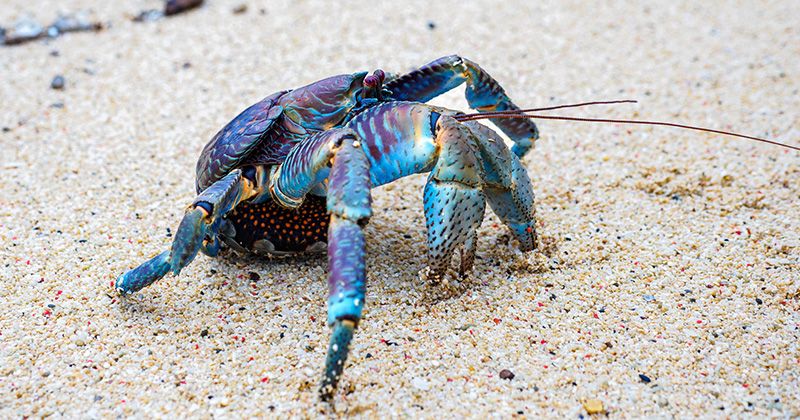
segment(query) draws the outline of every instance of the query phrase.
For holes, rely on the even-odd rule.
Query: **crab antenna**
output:
[[[656,121],[590,118],[531,114],[524,114],[519,111],[512,112],[504,111],[499,112],[493,112],[457,115],[453,117],[459,121],[468,121],[484,119],[531,119],[529,118],[542,119],[571,121],[590,122],[632,124],[666,126],[713,133],[742,138],[770,144],[800,151],[800,147],[786,144],[762,138],[731,132],[695,126],[666,122]]]
[[[594,101],[571,104],[565,104],[539,108],[534,108],[514,110],[494,111],[487,112],[482,114],[498,114],[502,115],[509,114],[516,114],[524,112],[536,112],[560,109],[596,105],[604,105],[628,103],[638,103],[638,101],[630,99],[626,99],[624,100]]]

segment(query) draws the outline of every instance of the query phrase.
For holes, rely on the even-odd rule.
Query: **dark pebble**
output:
[[[52,79],[51,84],[51,88],[56,90],[60,90],[64,89],[65,85],[65,81],[64,77],[60,75],[57,75]]]
[[[165,5],[164,14],[167,16],[169,16],[185,12],[198,7],[203,4],[203,0],[168,0]]]
[[[48,304],[47,307],[52,309],[55,308],[56,305],[54,304]]]
[[[242,14],[247,12],[248,8],[247,4],[239,4],[232,9],[232,13],[237,14]]]
[[[510,380],[514,378],[515,374],[511,371],[507,369],[504,369],[500,371],[499,375],[501,379]]]
[[[182,68],[185,69],[187,69],[191,68],[192,64],[189,62],[185,62],[182,64]]]
[[[373,357],[371,353],[367,353],[365,356],[365,358],[371,358]]]
[[[763,301],[759,298],[756,298],[755,300],[757,304],[761,305],[762,303],[763,305]]]
[[[436,23],[432,21],[429,21],[427,24],[429,30],[434,30],[436,27]]]
[[[64,108],[64,104],[61,102],[58,102],[51,104],[50,107],[53,108],[61,109]]]
[[[51,50],[50,52],[50,56],[57,57],[61,56],[59,50]]]
[[[256,282],[260,280],[261,279],[259,274],[255,272],[249,272],[248,274],[250,282]]]
[[[205,337],[208,336],[209,333],[207,329],[205,329],[201,331],[200,335],[201,337]]]
[[[650,383],[651,381],[651,379],[647,376],[643,374],[640,374],[638,375],[640,379],[643,383]]]

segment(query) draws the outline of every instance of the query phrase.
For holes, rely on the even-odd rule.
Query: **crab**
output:
[[[487,201],[517,240],[522,251],[536,248],[534,194],[529,176],[520,161],[538,137],[537,125],[527,119],[500,119],[495,123],[514,143],[510,150],[495,131],[475,121],[466,121],[459,111],[425,104],[433,98],[465,83],[468,106],[482,113],[519,111],[498,83],[476,63],[456,55],[442,57],[404,75],[392,77],[379,70],[333,76],[293,90],[277,92],[244,110],[213,137],[200,154],[196,169],[196,197],[187,208],[169,249],[116,278],[115,288],[124,296],[145,288],[171,272],[177,276],[200,252],[215,258],[223,248],[258,254],[289,254],[327,250],[329,275],[328,322],[332,330],[320,391],[322,400],[331,400],[346,363],[349,346],[365,305],[366,276],[364,227],[372,214],[370,189],[415,173],[429,173],[423,194],[428,253],[424,277],[435,283],[447,277],[456,250],[461,252],[456,271],[463,277],[473,268],[477,230],[482,221]]]

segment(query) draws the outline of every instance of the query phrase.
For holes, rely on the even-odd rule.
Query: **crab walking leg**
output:
[[[362,228],[371,215],[370,176],[370,165],[354,131],[347,129],[334,129],[313,136],[294,149],[271,177],[270,190],[274,198],[288,207],[298,207],[305,196],[314,187],[327,178],[328,182],[327,204],[331,219],[328,236],[329,286],[328,311],[328,323],[333,327],[323,378],[320,389],[322,399],[327,400],[332,397],[344,368],[354,330],[360,320],[364,303],[366,274],[365,259],[365,241]]]
[[[116,288],[122,295],[136,292],[162,278],[170,271],[177,276],[181,269],[190,263],[201,249],[208,255],[215,256],[220,248],[217,232],[222,222],[222,217],[239,203],[261,194],[267,173],[263,167],[257,166],[243,169],[236,169],[204,190],[188,208],[178,228],[170,250],[162,253],[117,278]]]
[[[531,181],[526,170],[522,165],[518,157],[509,151],[502,138],[494,131],[476,122],[468,122],[463,124],[478,138],[478,145],[483,163],[483,191],[494,212],[509,228],[519,243],[521,251],[529,251],[536,248],[536,236],[534,194]]]
[[[417,69],[386,82],[385,87],[392,92],[391,98],[398,100],[426,102],[466,82],[466,98],[471,108],[484,112],[515,110],[519,109],[510,99],[498,82],[477,64],[465,58],[454,55],[437,59]],[[532,146],[534,141],[539,138],[538,129],[531,119],[498,119],[493,121],[515,144],[511,150],[521,159]]]

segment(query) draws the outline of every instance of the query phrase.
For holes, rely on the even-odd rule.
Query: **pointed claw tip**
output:
[[[344,368],[344,364],[347,359],[354,329],[356,328],[356,321],[351,319],[339,319],[334,322],[332,326],[333,327],[323,379],[319,389],[321,399],[324,401],[331,401]]]
[[[333,398],[333,389],[334,388],[329,385],[320,388],[320,399],[324,402],[330,402]]]

